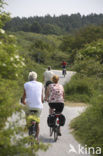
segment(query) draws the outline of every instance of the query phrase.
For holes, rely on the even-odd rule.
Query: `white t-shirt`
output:
[[[31,107],[31,109],[35,108],[39,108],[42,109],[43,107],[43,105],[41,99],[42,92],[43,86],[41,82],[33,81],[28,81],[30,82],[26,82],[24,85],[24,87],[26,94],[26,103],[30,110]]]
[[[51,80],[54,75],[55,74],[51,71],[48,71],[48,70],[44,72],[44,77],[45,85],[47,81],[51,81]]]

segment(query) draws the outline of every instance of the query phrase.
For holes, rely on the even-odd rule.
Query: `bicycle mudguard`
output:
[[[27,117],[26,121],[27,119],[27,124],[28,126],[32,124],[31,123],[33,120],[37,122],[38,123],[40,123],[40,118],[35,115],[31,115],[27,116]]]

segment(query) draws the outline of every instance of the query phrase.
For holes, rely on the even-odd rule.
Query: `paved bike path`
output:
[[[80,147],[79,143],[78,143],[70,132],[71,131],[69,125],[72,119],[79,115],[79,114],[85,110],[85,108],[84,106],[80,107],[67,107],[66,105],[63,111],[64,116],[65,114],[66,119],[66,123],[64,127],[61,127],[62,136],[59,137],[56,143],[55,141],[54,143],[53,136],[51,138],[49,135],[49,127],[47,125],[47,117],[49,112],[49,108],[47,103],[44,103],[44,107],[43,111],[41,115],[40,131],[40,135],[39,140],[43,142],[44,143],[49,143],[50,145],[50,146],[46,152],[42,151],[40,151],[38,152],[38,156],[70,156],[82,156],[86,154],[82,153],[84,154],[79,154],[78,148]],[[52,71],[60,77],[59,83],[63,85],[68,82],[75,73],[76,72],[68,71],[67,72],[67,76],[66,74],[65,79],[62,75],[62,71],[56,70],[54,70]],[[77,150],[73,152],[69,152],[70,148],[71,145],[73,147]],[[90,155],[85,155],[88,156]]]

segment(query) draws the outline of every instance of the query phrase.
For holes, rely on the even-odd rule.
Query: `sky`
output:
[[[74,13],[80,13],[82,15],[87,15],[92,13],[96,13],[98,14],[103,13],[103,0],[6,0],[8,6],[5,7],[5,11],[11,13],[11,17],[15,17],[17,16],[21,17],[38,16],[44,16],[48,14],[52,16],[54,15],[58,16],[63,15],[65,14],[70,15]]]

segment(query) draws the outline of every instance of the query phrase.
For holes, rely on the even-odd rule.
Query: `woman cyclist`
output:
[[[46,100],[48,101],[50,109],[50,114],[52,114],[54,109],[55,109],[55,113],[61,113],[63,111],[64,105],[64,89],[62,85],[60,84],[58,84],[59,78],[57,75],[54,75],[52,78],[53,84],[50,84],[47,89],[46,96]],[[61,133],[59,130],[59,134],[61,137]]]

